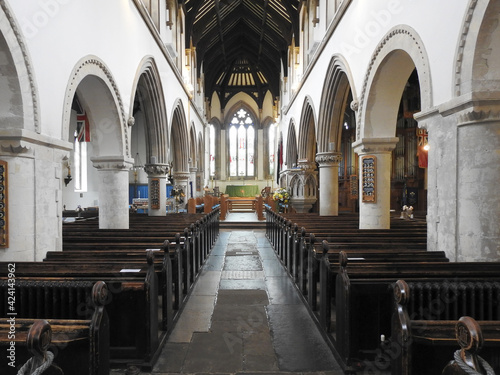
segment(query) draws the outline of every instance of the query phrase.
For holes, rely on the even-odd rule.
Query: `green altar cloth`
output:
[[[229,185],[227,186],[226,187],[225,194],[229,195],[231,197],[256,197],[254,196],[260,194],[259,187],[256,185]]]

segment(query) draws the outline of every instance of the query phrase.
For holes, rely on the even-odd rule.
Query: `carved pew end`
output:
[[[456,337],[461,349],[456,351],[454,355],[454,359],[443,370],[443,375],[458,375],[473,374],[494,375],[495,373],[491,366],[482,358],[478,354],[483,346],[484,342],[481,328],[476,320],[468,316],[464,316],[460,318],[455,327]]]

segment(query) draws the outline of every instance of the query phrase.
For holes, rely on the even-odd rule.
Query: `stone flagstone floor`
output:
[[[190,374],[199,373],[224,374],[253,373],[257,374],[272,373],[322,373],[332,375],[339,375],[343,373],[318,329],[309,315],[297,292],[266,238],[263,230],[222,231],[193,289],[190,297],[151,374]]]

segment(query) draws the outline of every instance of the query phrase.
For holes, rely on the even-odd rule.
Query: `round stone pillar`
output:
[[[105,157],[92,158],[93,166],[98,170],[99,186],[99,229],[129,229],[129,170],[133,164],[133,159],[127,159],[122,156],[109,156]]]
[[[174,172],[173,174],[174,182],[174,186],[177,186],[183,189],[185,195],[184,199],[184,203],[178,208],[184,208],[185,204],[187,204],[187,200],[189,197],[189,186],[190,172]]]
[[[143,167],[148,177],[148,190],[149,194],[148,203],[148,216],[166,216],[166,176],[168,172],[168,164],[147,164]]]
[[[359,229],[390,229],[390,195],[391,181],[392,159],[392,151],[395,147],[398,141],[397,137],[379,138],[363,139],[354,143],[353,146],[355,151],[359,157],[359,179],[360,183],[359,190]],[[371,196],[364,196],[363,191],[365,179],[372,177],[363,175],[363,162],[367,156],[375,161],[374,172],[374,190]]]
[[[196,183],[196,179],[198,168],[194,167],[190,167],[190,180],[192,184],[192,195],[190,190],[188,195],[187,193],[186,196],[186,197],[193,198],[196,196],[197,187]]]
[[[319,212],[320,216],[338,216],[339,189],[338,178],[338,173],[339,167],[342,157],[340,153],[332,152],[327,152],[323,153],[318,153],[316,157],[316,161],[319,165],[319,179],[320,183],[319,190],[319,205],[320,203]]]

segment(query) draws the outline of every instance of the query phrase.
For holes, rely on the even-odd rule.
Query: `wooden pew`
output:
[[[406,280],[425,283],[450,280],[459,281],[464,283],[477,282],[500,282],[500,263],[484,262],[412,262],[388,263],[348,262],[347,254],[341,251],[338,264],[330,264],[328,257],[323,258],[321,272],[323,272],[321,291],[321,300],[326,328],[330,331],[333,344],[339,354],[342,366],[349,371],[355,371],[360,364],[358,358],[373,360],[373,353],[379,344],[379,338],[382,334],[387,336],[391,329],[390,324],[392,301],[391,285],[401,278]],[[494,300],[488,308],[496,315],[500,314],[500,301]],[[334,291],[332,287],[332,278],[336,278]],[[332,309],[336,313],[329,319]]]
[[[158,279],[154,269],[154,254],[149,250],[140,269],[123,268],[123,264],[115,265],[111,263],[99,264],[67,264],[63,267],[59,264],[54,264],[42,262],[16,262],[16,287],[26,286],[29,290],[18,292],[20,309],[17,316],[23,318],[44,317],[46,311],[50,311],[62,300],[62,306],[69,306],[60,311],[56,317],[65,318],[79,318],[82,313],[81,308],[85,306],[86,294],[64,286],[65,281],[85,285],[100,280],[105,281],[109,289],[111,302],[106,307],[110,320],[110,328],[111,362],[115,367],[128,363],[134,363],[144,368],[151,368],[157,357],[161,348],[159,344],[165,337],[165,333],[160,331],[158,319]],[[61,292],[55,297],[36,287],[37,282],[52,282],[61,288]],[[0,263],[0,267],[7,267],[6,263]],[[5,276],[0,281],[6,282]]]
[[[500,301],[500,283],[487,281],[466,282],[445,280],[436,282],[408,282],[398,279],[393,288],[395,301],[392,322],[391,338],[382,347],[378,358],[391,358],[391,374],[396,375],[424,374],[435,375],[442,374],[455,375],[466,374],[460,370],[456,360],[448,363],[454,357],[460,362],[460,358],[468,358],[470,364],[478,365],[486,363],[498,374],[500,370],[500,312],[494,313],[489,307]],[[479,350],[484,359],[479,362],[476,355]],[[457,351],[457,341],[462,348],[461,351]],[[470,316],[465,313],[476,315],[477,320]],[[457,321],[456,316],[461,316]]]
[[[10,358],[6,361],[0,361],[0,371],[4,374],[11,373],[24,366],[35,369],[44,363],[44,359],[51,358],[45,365],[53,364],[45,373],[50,374],[50,370],[55,370],[55,364],[67,374],[84,375],[109,375],[109,320],[104,306],[107,302],[108,294],[107,285],[101,281],[94,284],[91,292],[92,304],[92,314],[86,319],[51,319],[50,313],[46,315],[45,319],[22,319],[14,315],[5,316],[0,319],[0,346]]]
[[[69,258],[79,260],[77,256],[72,256],[72,252],[88,254],[92,261],[99,262],[104,258],[114,258],[118,261],[126,261],[130,259],[135,259],[148,249],[159,250],[167,239],[171,245],[169,252],[171,259],[174,275],[163,272],[164,261],[158,257],[155,268],[159,278],[159,289],[163,290],[163,283],[169,281],[162,278],[164,274],[169,277],[173,277],[174,295],[174,306],[176,310],[190,289],[218,236],[219,228],[219,210],[218,208],[207,214],[191,215],[183,214],[167,215],[167,217],[157,217],[139,218],[130,229],[99,230],[93,225],[89,226],[81,225],[75,227],[69,224],[64,234],[64,249],[62,254],[47,253],[46,260],[53,262],[55,258],[60,260]],[[193,219],[200,218],[195,222],[184,228],[185,220],[178,222],[172,222],[172,218],[181,219],[186,217]],[[164,323],[168,320],[163,318]],[[183,295],[178,291],[182,291]]]

